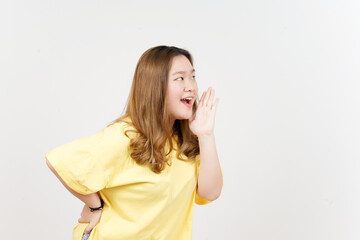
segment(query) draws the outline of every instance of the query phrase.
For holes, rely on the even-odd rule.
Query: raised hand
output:
[[[213,103],[214,95],[215,95],[214,90],[210,87],[209,86],[208,90],[203,93],[200,100],[194,117],[189,118],[189,126],[192,132],[199,137],[200,136],[207,135],[209,136],[213,134],[215,122],[215,118],[216,110],[219,100],[219,98],[217,98]]]

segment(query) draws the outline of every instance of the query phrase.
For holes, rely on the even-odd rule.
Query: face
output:
[[[173,120],[180,119],[189,119],[192,115],[192,108],[196,98],[198,90],[197,83],[195,79],[195,71],[192,65],[188,59],[184,55],[180,55],[173,58],[171,67],[169,72],[168,79],[168,87],[166,95],[167,99],[167,103],[171,119]]]

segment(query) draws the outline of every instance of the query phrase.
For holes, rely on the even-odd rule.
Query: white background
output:
[[[0,2],[0,93],[1,115],[0,219],[1,239],[45,239],[60,240],[69,239],[81,211],[82,203],[67,191],[45,165],[45,154],[52,149],[69,141],[96,133],[121,114],[125,106],[137,60],[146,49],[158,45],[173,45],[187,49],[193,54],[200,92],[212,85],[221,101],[218,107],[215,131],[219,156],[224,172],[224,186],[221,197],[209,205],[195,207],[193,230],[193,239],[288,240],[360,240],[360,81],[360,1],[266,0],[229,1],[42,1],[13,1]]]

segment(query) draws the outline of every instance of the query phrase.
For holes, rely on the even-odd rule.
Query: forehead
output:
[[[189,60],[183,55],[177,55],[179,56],[175,56],[172,60],[172,62],[170,70],[170,75],[172,72],[183,71],[190,71],[194,68],[193,67]]]

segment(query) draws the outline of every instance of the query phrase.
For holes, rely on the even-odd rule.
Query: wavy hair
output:
[[[160,173],[165,168],[165,164],[170,165],[168,161],[168,156],[174,148],[172,140],[175,138],[178,150],[176,155],[180,160],[187,161],[192,161],[199,153],[199,145],[197,136],[190,130],[187,119],[183,120],[175,120],[174,124],[171,126],[170,118],[166,102],[166,95],[168,84],[168,76],[174,56],[184,55],[190,62],[193,66],[193,60],[191,54],[186,50],[171,46],[158,46],[149,49],[143,53],[138,62],[135,71],[131,88],[130,94],[127,101],[126,111],[124,115],[114,120],[111,124],[122,121],[134,127],[134,129],[126,130],[125,135],[131,139],[130,144],[131,157],[140,165],[148,165],[154,173]],[[128,132],[138,133],[132,139],[128,136]],[[198,97],[192,108],[194,114],[197,107]],[[165,146],[169,143],[169,150],[165,153]],[[131,123],[125,119],[130,116]],[[183,158],[180,154],[184,154],[187,158]]]

